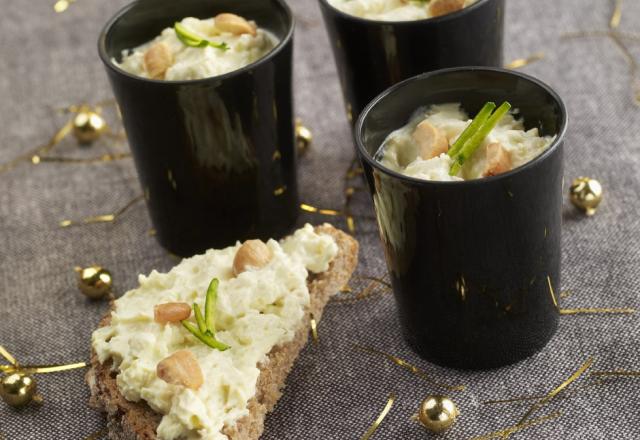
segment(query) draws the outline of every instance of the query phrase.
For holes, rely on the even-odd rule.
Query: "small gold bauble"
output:
[[[310,146],[313,140],[313,136],[311,132],[307,127],[303,125],[301,120],[298,118],[295,122],[295,132],[296,144],[297,150],[299,154],[305,153]]]
[[[31,402],[34,397],[36,390],[36,381],[30,376],[18,372],[2,377],[0,381],[0,397],[9,405],[15,407],[20,407],[26,405]]]
[[[578,177],[573,182],[570,188],[570,199],[574,206],[583,211],[589,216],[594,215],[603,197],[603,190],[599,181],[588,177]]]
[[[81,109],[75,116],[73,120],[73,134],[80,143],[87,144],[94,142],[96,140],[105,132],[107,125],[103,117],[94,111],[87,109]]]
[[[437,433],[445,430],[454,424],[459,413],[458,409],[452,400],[445,396],[439,396],[428,396],[421,404],[418,418],[422,425],[430,431]]]
[[[77,268],[75,269],[78,274],[78,286],[81,292],[86,296],[92,299],[101,299],[111,291],[113,282],[111,273],[107,270],[99,266],[93,266],[85,268]]]

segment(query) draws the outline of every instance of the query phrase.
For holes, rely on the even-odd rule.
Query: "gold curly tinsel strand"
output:
[[[87,366],[86,362],[77,362],[79,363],[56,365],[0,365],[0,372],[7,374],[10,374],[16,372],[22,372],[26,374],[41,374],[59,372],[82,368]]]
[[[350,184],[350,181],[363,173],[363,169],[359,164],[358,158],[354,158],[347,169],[344,178],[344,196],[345,198],[343,206],[343,211],[344,211],[348,229],[350,233],[354,234],[356,231],[354,216],[352,213],[351,206],[355,192],[364,190],[363,186],[354,186]]]
[[[391,291],[392,287],[390,283],[384,279],[379,277],[354,275],[352,280],[369,281],[369,283],[361,289],[354,293],[354,290],[348,285],[344,286],[340,291],[340,293],[349,295],[332,298],[331,303],[350,304],[356,303],[362,300],[374,297],[374,292],[380,292],[381,295]]]
[[[313,342],[316,343],[319,341],[319,337],[317,327],[317,322],[312,313],[310,316],[310,328],[312,336]]]
[[[71,132],[73,127],[73,121],[69,121],[57,131],[48,142],[29,151],[6,163],[0,165],[0,173],[8,171],[14,168],[21,163],[33,161],[33,157],[37,156],[39,157],[48,152]]]
[[[557,387],[550,392],[543,398],[534,403],[530,408],[523,416],[518,423],[518,425],[524,424],[534,413],[554,399],[558,394],[572,383],[581,377],[593,364],[593,358],[590,357],[568,378]]]
[[[545,55],[543,52],[537,52],[525,58],[519,58],[507,63],[504,67],[508,69],[517,69],[521,68],[538,61],[544,59]]]
[[[17,367],[18,363],[15,357],[10,353],[1,345],[0,346],[0,356],[4,357],[11,365]]]
[[[538,425],[547,421],[556,419],[562,415],[561,411],[557,411],[548,415],[533,419],[521,424],[514,425],[491,433],[486,435],[481,436],[472,438],[471,440],[489,440],[499,438],[503,439],[508,437],[516,433],[524,430]]]
[[[20,365],[15,357],[4,347],[0,344],[0,355],[11,365],[0,365],[0,374],[6,374],[19,373],[27,375],[46,373],[52,373],[65,371],[74,369],[83,368],[87,366],[86,362],[81,362],[72,364],[58,365],[46,365],[38,366]],[[28,400],[22,402],[18,405],[23,405],[32,402],[38,404],[42,404],[44,400],[41,394],[36,394],[27,397]],[[35,385],[35,380],[32,381]]]
[[[47,155],[70,134],[75,133],[74,128],[74,118],[72,117],[54,133],[54,135],[44,144],[31,149],[6,163],[0,164],[0,174],[8,171],[23,163],[27,164],[36,165],[48,163],[87,164],[111,162],[131,158],[131,153],[108,153],[100,156],[87,158],[77,158],[58,156],[51,156]],[[94,113],[100,117],[104,106],[115,106],[117,111],[117,106],[114,100],[104,100],[92,106],[87,104],[75,104],[56,110],[60,113],[71,114],[77,115],[83,112],[88,113]],[[124,132],[114,132],[104,120],[100,118],[102,125],[101,130],[95,136],[107,136],[123,142],[126,138]]]
[[[109,223],[114,222],[122,215],[133,206],[140,201],[144,199],[144,195],[141,194],[132,199],[114,213],[108,214],[98,215],[90,217],[85,218],[81,220],[63,220],[59,222],[59,226],[62,228],[73,226],[100,223]]]
[[[531,396],[522,396],[510,398],[486,400],[481,402],[484,405],[508,404],[515,403],[521,403],[534,400],[538,400],[543,399],[546,395],[533,395]],[[586,384],[574,387],[571,393],[564,393],[556,398],[560,399],[564,399],[576,396],[578,394],[583,390],[597,386],[603,385],[604,381],[598,378],[595,379],[595,380]],[[591,373],[590,376],[594,376],[594,373]]]
[[[547,275],[547,282],[550,295],[555,308],[557,309],[560,315],[596,314],[634,314],[637,310],[634,308],[576,308],[568,309],[560,307],[554,290],[552,284],[551,277]]]
[[[609,29],[606,31],[582,31],[567,33],[561,36],[565,39],[596,37],[602,37],[609,38],[618,47],[628,64],[630,69],[630,87],[632,94],[632,99],[635,105],[640,107],[640,66],[629,49],[624,40],[640,41],[640,35],[627,33],[618,31],[623,15],[623,0],[614,0],[614,8],[609,20]]]
[[[54,11],[57,13],[61,13],[66,11],[71,5],[77,1],[78,0],[57,0],[53,6]]]
[[[11,365],[0,365],[0,372],[4,373],[23,372],[27,374],[40,374],[60,372],[74,369],[83,368],[87,366],[86,362],[81,362],[69,364],[51,365],[23,365],[19,364],[15,357],[4,347],[0,344],[0,356],[4,357]]]
[[[388,398],[387,402],[381,413],[361,438],[361,440],[369,440],[373,435],[385,418],[391,409],[396,399],[396,394],[390,394]]]
[[[346,223],[347,229],[349,233],[354,234],[356,233],[356,227],[355,216],[352,212],[351,205],[354,196],[356,192],[365,190],[365,188],[361,186],[356,186],[350,185],[350,181],[363,173],[363,171],[358,162],[358,158],[354,158],[350,163],[344,175],[344,196],[343,209],[341,210],[319,208],[307,203],[300,203],[300,209],[306,212],[329,216],[343,217]],[[362,217],[366,218],[370,217]]]
[[[383,357],[419,377],[434,386],[451,391],[462,391],[466,389],[466,385],[449,385],[438,382],[431,378],[429,374],[404,360],[395,356],[373,348],[360,345],[354,344],[355,348],[361,351]]]
[[[540,422],[561,416],[559,412],[537,419],[531,419],[532,415],[556,398],[560,393],[581,377],[592,366],[594,359],[590,356],[580,367],[558,386],[545,395],[534,399],[536,400],[516,424],[510,427],[485,435],[473,438],[472,440],[487,440],[496,438],[507,439],[512,435],[522,430],[535,425]],[[507,399],[505,401],[513,401],[530,399],[528,396],[527,398]]]

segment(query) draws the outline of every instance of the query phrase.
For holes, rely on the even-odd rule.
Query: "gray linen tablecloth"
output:
[[[598,369],[640,369],[640,321],[637,316],[562,316],[558,334],[542,352],[514,366],[486,372],[458,372],[430,365],[413,354],[401,339],[391,294],[385,294],[352,305],[330,304],[319,327],[320,344],[306,346],[288,380],[287,392],[269,418],[263,439],[358,439],[383,408],[391,391],[399,398],[374,438],[384,440],[432,438],[411,418],[423,397],[436,390],[416,377],[380,359],[354,350],[354,342],[385,349],[422,367],[440,381],[468,384],[469,390],[453,395],[462,413],[456,425],[441,438],[462,439],[510,426],[526,411],[527,405],[485,406],[482,400],[548,392],[592,355]],[[73,267],[97,263],[109,268],[115,276],[118,294],[136,286],[136,274],[168,269],[175,263],[148,233],[151,224],[143,204],[137,204],[115,223],[60,229],[59,220],[113,212],[141,192],[131,160],[89,165],[50,164],[24,165],[0,175],[0,342],[24,363],[67,363],[88,359],[90,334],[107,308],[107,303],[87,301],[76,289]],[[543,50],[547,58],[524,69],[552,85],[565,98],[571,116],[566,143],[566,181],[583,174],[601,179],[606,193],[602,208],[593,219],[578,215],[566,200],[563,240],[563,287],[573,294],[562,301],[565,307],[639,307],[640,273],[640,144],[640,110],[630,100],[630,72],[624,57],[609,38],[561,40],[563,32],[606,29],[613,2],[606,0],[509,0],[506,18],[506,61]],[[100,27],[125,1],[78,0],[64,14],[54,14],[52,0],[26,1],[0,0],[0,118],[0,162],[5,162],[48,139],[67,118],[54,108],[84,101],[95,102],[111,97],[107,80],[95,50]],[[340,208],[343,198],[343,174],[354,154],[334,64],[316,0],[290,1],[298,18],[296,41],[296,112],[314,132],[315,142],[311,151],[299,161],[301,199],[316,206]],[[518,434],[521,439],[640,439],[640,379],[628,379],[589,389],[574,398],[559,401],[539,414],[561,409],[563,417]],[[37,377],[44,404],[15,411],[0,402],[0,439],[81,439],[105,426],[103,417],[87,406],[88,392],[81,370]],[[358,218],[362,275],[385,275],[385,267],[374,220]],[[627,0],[621,29],[631,32],[639,30],[640,1]],[[85,157],[104,153],[108,140],[80,152],[71,139],[58,146],[57,153]],[[371,216],[372,208],[366,193],[358,193],[354,205],[357,214]],[[304,214],[301,221],[321,222],[328,219]],[[640,43],[629,41],[635,56],[640,56]]]

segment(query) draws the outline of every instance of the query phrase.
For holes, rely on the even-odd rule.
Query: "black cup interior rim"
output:
[[[145,0],[135,0],[122,8],[107,22],[100,34],[98,42],[98,49],[99,55],[105,65],[112,70],[122,75],[138,81],[159,84],[173,85],[188,84],[195,84],[207,82],[213,80],[221,80],[238,75],[253,69],[277,55],[287,44],[293,37],[295,25],[295,18],[290,8],[284,0],[276,0],[285,13],[290,24],[287,34],[278,43],[271,51],[252,63],[235,70],[223,74],[199,79],[189,80],[158,80],[137,76],[126,71],[117,66],[108,55],[106,45],[107,36],[111,31],[114,24],[132,8]]]
[[[357,147],[361,156],[372,166],[382,172],[395,178],[419,185],[429,186],[452,185],[464,186],[477,185],[507,179],[516,174],[523,172],[543,160],[553,152],[564,139],[568,123],[568,116],[565,104],[559,95],[547,84],[527,74],[501,68],[479,67],[456,67],[429,72],[418,75],[396,84],[383,92],[371,101],[362,112],[355,126],[355,137]],[[519,77],[540,87],[550,94],[560,107],[562,119],[560,129],[551,145],[540,155],[528,162],[508,172],[489,177],[459,181],[433,181],[407,176],[392,170],[384,166],[370,155],[363,142],[363,134],[364,122],[372,108],[387,96],[415,81],[434,76],[466,71],[471,72],[495,72]]]
[[[361,23],[368,23],[380,25],[387,25],[400,26],[420,24],[422,23],[441,22],[454,19],[479,7],[483,3],[484,3],[490,0],[478,0],[473,4],[458,11],[440,16],[426,18],[415,20],[378,20],[370,19],[349,14],[341,10],[330,4],[328,0],[319,0],[330,8],[343,17]]]

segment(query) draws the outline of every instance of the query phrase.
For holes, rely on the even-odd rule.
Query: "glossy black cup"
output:
[[[295,160],[292,87],[293,15],[283,0],[163,0],[147,1],[135,1],[120,11],[108,22],[99,39],[99,51],[121,111],[125,128],[159,242],[174,254],[189,256],[211,247],[223,247],[247,238],[265,238],[284,236],[294,226],[298,212]],[[221,12],[231,12],[253,20],[277,36],[280,42],[268,55],[248,66],[220,76],[193,81],[157,81],[134,76],[117,67],[111,60],[121,58],[122,51],[149,41],[166,28],[185,17],[209,18]]]
[[[467,369],[485,369],[513,363],[537,352],[550,340],[557,328],[558,314],[550,294],[548,280],[557,292],[560,284],[562,183],[563,177],[563,140],[567,124],[566,110],[560,97],[546,85],[528,75],[500,69],[462,68],[426,73],[396,85],[379,96],[364,110],[355,127],[357,148],[373,198],[381,236],[404,335],[411,347],[426,359],[442,365]],[[462,182],[433,182],[407,177],[384,167],[372,158],[389,133],[405,125],[419,106],[458,101],[469,114],[475,115],[486,101],[502,102],[506,100],[520,111],[527,129],[538,127],[542,135],[557,135],[556,139],[543,154],[519,168],[498,176]]]
[[[389,87],[401,81],[424,72],[445,68],[461,66],[503,66],[503,28],[505,0],[481,0],[460,11],[443,16],[413,21],[379,21],[360,18],[344,13],[329,4],[327,0],[319,0],[325,23],[330,38],[343,92],[349,121],[354,123],[365,106],[376,96]]]

